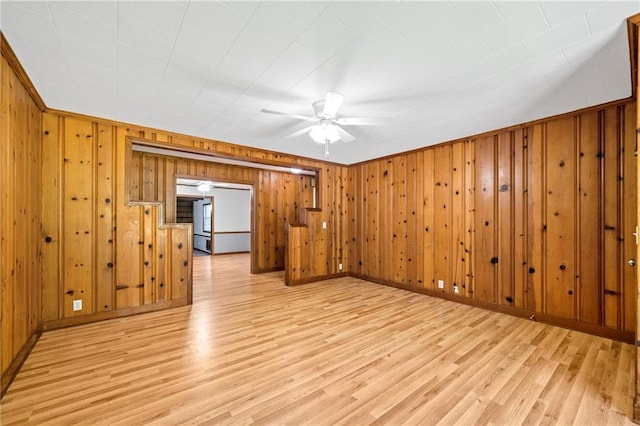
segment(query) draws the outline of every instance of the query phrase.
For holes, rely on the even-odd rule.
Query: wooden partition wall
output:
[[[318,168],[326,187],[320,190],[322,202],[328,207],[321,214],[330,225],[326,231],[337,236],[345,227],[346,217],[332,207],[345,204],[338,199],[342,194],[333,188],[342,188],[342,174],[333,172],[344,167],[302,160],[214,141],[192,138],[60,112],[46,112],[43,118],[43,206],[42,219],[45,242],[43,246],[43,317],[45,329],[186,304],[191,298],[191,262],[192,230],[190,225],[175,224],[176,176],[223,180],[252,184],[254,188],[254,273],[284,269],[285,224],[298,221],[302,206],[312,204],[312,191],[304,177],[292,174],[131,152],[131,138],[148,140],[169,147],[178,147],[242,158],[304,165]],[[327,247],[333,258],[340,258],[341,243]],[[73,300],[83,299],[83,310],[73,311]]]
[[[5,392],[11,380],[39,336],[41,323],[40,284],[40,205],[41,193],[40,184],[41,110],[31,96],[14,67],[19,67],[5,40],[1,37],[2,57],[0,67],[0,228],[0,290],[1,312],[0,342],[1,392]],[[15,60],[11,65],[5,56]]]
[[[351,274],[370,280],[610,336],[634,342],[636,285],[635,270],[625,262],[635,256],[637,173],[635,150],[636,107],[634,101],[598,110],[578,113],[516,129],[454,142],[356,165],[349,169],[349,270]]]
[[[166,206],[166,222],[173,222],[175,218],[176,189],[175,176],[249,184],[253,186],[252,216],[253,220],[252,251],[252,273],[259,273],[285,269],[286,225],[304,223],[304,212],[313,205],[314,193],[309,176],[267,170],[145,154],[135,152],[128,172],[131,177],[129,190],[134,199],[144,201],[160,201]],[[346,221],[344,184],[347,174],[347,167],[263,152],[258,150],[238,149],[221,149],[224,145],[211,141],[192,139],[169,138],[167,144],[187,146],[199,152],[217,152],[236,157],[244,151],[245,158],[292,165],[299,165],[318,169],[319,181],[324,183],[317,191],[321,208],[316,209],[319,220],[327,223],[327,227],[321,230],[327,237],[317,242],[325,267],[316,277],[323,277],[335,273],[339,264],[343,262],[342,242],[346,237]],[[157,134],[151,136],[157,138]]]
[[[139,133],[135,130],[104,123],[93,119],[48,112],[43,115],[42,212],[43,256],[42,298],[44,328],[51,328],[190,303],[192,230],[189,225],[165,224],[162,204],[132,202],[127,191],[127,156],[132,155],[127,148],[127,137]],[[73,301],[82,300],[81,308],[74,308]]]
[[[309,176],[245,167],[234,166],[172,157],[157,156],[135,152],[129,169],[130,181],[130,193],[133,199],[141,201],[158,201],[165,204],[166,222],[175,222],[176,200],[176,176],[248,184],[253,185],[253,197],[252,204],[253,228],[252,273],[258,273],[284,269],[285,224],[298,222],[302,206],[312,206],[313,194]]]

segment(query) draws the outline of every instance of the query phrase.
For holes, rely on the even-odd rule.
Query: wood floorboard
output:
[[[316,425],[547,424],[606,425],[631,424],[635,354],[631,345],[346,277],[294,287],[284,287],[282,272],[249,275],[249,254],[194,257],[194,305],[186,307],[45,332],[0,404],[1,425],[70,424],[105,424]]]

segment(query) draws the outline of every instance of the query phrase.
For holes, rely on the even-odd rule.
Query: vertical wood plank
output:
[[[116,224],[117,233],[116,248],[116,309],[140,306],[140,286],[142,282],[141,270],[142,266],[142,258],[143,236],[141,230],[142,207],[128,205],[128,182],[126,164],[125,160],[127,155],[125,143],[125,139],[129,132],[127,129],[119,127],[116,133],[116,201],[117,205]],[[140,170],[133,166],[133,170]],[[132,160],[132,164],[138,163]],[[134,174],[132,178],[138,176]]]
[[[601,227],[600,185],[601,179],[600,127],[598,111],[580,116],[579,162],[580,166],[579,187],[579,239],[580,261],[578,274],[579,278],[580,299],[578,316],[581,321],[599,325],[602,311],[601,303],[603,292],[600,268],[602,261],[600,250],[594,250],[594,247],[602,247],[601,239],[603,234]]]
[[[378,166],[379,186],[378,222],[380,223],[379,243],[380,251],[379,258],[380,272],[380,276],[382,280],[390,281],[392,272],[388,260],[390,255],[389,251],[392,240],[392,222],[390,219],[390,212],[392,208],[390,190],[393,177],[393,172],[391,166],[391,162],[387,160],[381,160],[377,162]]]
[[[361,198],[365,198],[366,219],[360,228],[361,232],[364,237],[360,238],[363,249],[358,267],[359,270],[364,270],[368,276],[379,276],[379,270],[380,262],[384,260],[379,257],[378,251],[380,235],[380,230],[378,225],[379,199],[379,184],[377,172],[378,166],[377,162],[369,165],[365,168],[365,178],[366,185]],[[365,237],[365,241],[361,240]]]
[[[42,205],[41,209],[43,238],[45,242],[42,247],[42,321],[56,320],[62,318],[62,314],[60,310],[62,294],[60,273],[61,252],[63,247],[60,232],[62,218],[61,207],[63,190],[62,185],[62,166],[61,168],[63,143],[60,127],[59,118],[56,114],[46,113],[43,116],[42,156]]]
[[[415,195],[414,203],[415,223],[414,237],[415,253],[416,286],[421,287],[425,287],[424,265],[425,261],[424,240],[425,236],[424,225],[425,212],[424,197],[425,176],[424,163],[424,156],[425,152],[422,150],[416,152],[415,167],[415,187],[413,191]]]
[[[99,124],[97,132],[96,194],[96,237],[95,241],[96,247],[96,310],[100,312],[114,310],[115,282],[114,268],[115,264],[114,250],[115,246],[114,219],[114,151],[115,147],[114,138],[115,133],[110,125]]]
[[[512,194],[513,206],[513,233],[514,243],[513,256],[514,306],[518,308],[525,308],[526,304],[526,292],[525,294],[528,267],[527,264],[527,254],[526,250],[527,244],[527,194],[525,190],[526,186],[526,156],[525,152],[526,138],[526,134],[527,130],[518,129],[513,132],[514,147],[512,172],[513,172]]]
[[[570,117],[562,120],[550,121],[546,127],[546,153],[545,162],[547,166],[546,185],[546,231],[545,263],[546,267],[545,312],[559,317],[574,318],[575,314],[575,277],[576,273],[575,256],[576,173],[576,154],[575,150],[576,142],[574,118]]]
[[[93,151],[95,138],[93,134],[93,126],[91,122],[66,117],[64,132],[64,184],[65,192],[63,200],[63,209],[64,281],[64,290],[65,294],[63,310],[64,318],[76,315],[85,315],[93,311],[94,301],[93,269],[94,229],[93,223],[94,207],[93,182],[94,182]],[[74,311],[73,306],[73,300],[82,300],[82,309]]]
[[[495,244],[496,227],[495,216],[496,195],[495,194],[496,144],[493,135],[475,140],[475,186],[476,190],[474,203],[475,207],[474,274],[474,292],[473,297],[483,301],[496,303],[496,270],[495,265],[497,258],[497,252]]]
[[[429,149],[424,152],[424,164],[423,209],[424,226],[423,241],[423,250],[425,254],[424,265],[424,285],[426,288],[433,289],[437,288],[435,281],[435,217],[434,219],[435,205],[434,195],[435,189],[435,149]]]
[[[158,225],[157,220],[158,206],[144,206],[143,227],[143,240],[142,257],[143,261],[142,272],[141,304],[150,304],[155,303],[156,296],[154,287],[156,266],[155,264],[156,256],[156,232]]]
[[[603,154],[603,193],[602,198],[604,218],[603,223],[604,236],[603,241],[604,248],[603,253],[603,271],[604,293],[603,297],[604,323],[607,327],[616,328],[619,323],[619,303],[618,296],[620,292],[619,245],[618,239],[619,233],[618,213],[619,185],[618,179],[619,175],[620,143],[618,132],[619,125],[617,110],[609,109],[604,112],[604,137],[602,141],[601,150]]]
[[[0,350],[1,356],[0,363],[3,374],[14,359],[14,355],[18,350],[13,328],[14,318],[18,318],[15,313],[14,302],[16,287],[23,284],[16,282],[15,267],[18,261],[15,249],[15,241],[17,237],[15,224],[16,198],[19,194],[14,183],[16,168],[15,154],[23,125],[19,118],[17,105],[19,101],[19,86],[16,78],[12,78],[12,72],[6,61],[2,58],[1,88],[4,94],[0,97],[3,118],[0,122],[0,135],[3,142],[0,146],[0,175],[2,179],[0,189],[0,200],[2,204],[0,211],[2,234],[0,240],[0,247],[1,259],[0,272],[2,281],[0,291],[1,296],[0,307],[3,320],[0,322],[1,344]]]
[[[404,188],[405,196],[406,213],[405,222],[405,238],[406,284],[416,287],[418,283],[417,270],[417,264],[416,260],[417,256],[416,250],[417,244],[417,226],[416,203],[417,196],[416,191],[416,152],[405,155],[405,160],[406,175]]]
[[[465,295],[465,274],[466,251],[465,243],[467,234],[465,226],[465,192],[464,188],[465,156],[464,152],[465,142],[455,142],[452,147],[451,186],[450,190],[451,202],[451,231],[452,235],[451,260],[451,269],[452,293],[461,295]]]
[[[637,287],[636,270],[638,266],[629,265],[628,260],[637,259],[636,252],[637,248],[633,234],[636,233],[638,205],[638,172],[635,152],[636,148],[635,121],[636,113],[634,104],[629,104],[619,107],[623,124],[619,130],[622,136],[623,144],[622,162],[623,166],[621,182],[623,186],[622,190],[621,203],[623,222],[622,235],[623,245],[621,258],[622,268],[621,298],[622,318],[622,329],[626,331],[635,331],[636,316],[635,297]]]
[[[451,153],[451,145],[440,146],[435,148],[434,157],[434,208],[434,276],[436,289],[449,293],[453,293],[453,288],[451,280],[451,254],[452,250],[451,215],[451,170],[452,166]],[[437,285],[439,281],[444,281],[444,289],[439,289]]]
[[[545,164],[544,160],[545,156],[546,124],[539,124],[528,129],[527,150],[527,185],[528,213],[527,218],[528,274],[526,286],[526,309],[539,312],[543,312],[544,300],[543,286],[544,280],[544,259],[543,255],[544,247],[544,224],[543,213],[545,209]]]
[[[158,303],[163,302],[167,300],[167,284],[171,275],[168,270],[167,254],[168,230],[167,228],[161,228],[156,230],[156,249],[154,254],[155,278],[153,285],[153,291],[155,294],[155,301]]]
[[[141,200],[146,201],[157,201],[157,184],[158,180],[157,169],[158,158],[154,156],[143,155],[142,158],[142,170],[141,170],[143,182],[142,187],[142,196]]]
[[[465,266],[464,270],[465,274],[462,294],[467,297],[472,297],[474,292],[474,273],[473,264],[475,249],[474,241],[475,233],[475,141],[468,139],[465,143],[465,168],[464,173],[465,211],[465,257]]]
[[[514,254],[514,233],[513,206],[514,208],[513,166],[514,136],[513,132],[502,132],[497,139],[497,210],[496,218],[497,224],[496,228],[497,234],[497,262],[496,266],[497,292],[496,298],[497,303],[511,306],[514,305],[515,287],[513,270],[515,261]]]
[[[177,300],[187,298],[188,283],[189,279],[191,245],[187,234],[184,230],[175,228],[170,231],[171,253],[171,293],[171,300]]]
[[[392,240],[393,260],[392,266],[393,270],[393,282],[405,283],[407,278],[406,263],[407,214],[406,195],[406,156],[395,156],[392,162],[393,173],[392,190],[392,206],[390,210],[393,220],[393,236]]]

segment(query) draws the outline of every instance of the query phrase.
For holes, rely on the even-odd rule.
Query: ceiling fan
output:
[[[271,114],[280,115],[306,121],[315,123],[291,134],[288,138],[295,137],[308,133],[312,140],[325,145],[325,157],[329,156],[329,145],[337,141],[341,140],[346,143],[353,141],[355,137],[341,127],[344,126],[373,125],[387,125],[391,123],[390,118],[358,117],[337,117],[337,112],[344,101],[344,96],[334,92],[327,92],[325,99],[318,100],[312,104],[315,116],[306,116],[275,111],[262,108],[261,112]]]

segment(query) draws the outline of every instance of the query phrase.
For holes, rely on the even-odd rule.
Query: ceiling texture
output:
[[[332,144],[328,161],[350,164],[629,97],[632,93],[626,18],[640,12],[640,1],[557,1],[527,2],[513,1],[429,2],[191,1],[89,1],[1,1],[0,6],[1,29],[46,104],[52,108],[323,160],[325,148],[305,134],[291,138],[286,137],[310,124],[293,118],[261,113],[261,108],[303,115],[313,115],[312,103],[332,91],[346,96],[337,117],[389,117],[393,124],[386,126],[347,127],[357,140]]]

